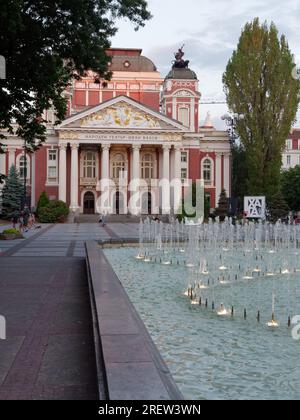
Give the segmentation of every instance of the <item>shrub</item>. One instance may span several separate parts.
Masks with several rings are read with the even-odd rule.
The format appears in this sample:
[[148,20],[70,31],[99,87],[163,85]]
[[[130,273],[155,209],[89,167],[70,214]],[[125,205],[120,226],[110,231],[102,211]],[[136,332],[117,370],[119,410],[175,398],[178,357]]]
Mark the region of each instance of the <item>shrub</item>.
[[47,206],[50,202],[48,197],[46,193],[47,192],[42,192],[39,198],[36,211],[36,212],[39,217],[39,213],[41,209]]
[[38,214],[39,220],[42,223],[50,223],[63,222],[65,218],[69,213],[69,209],[66,203],[62,202],[64,201],[54,200],[56,201],[51,201],[45,206],[41,208],[40,209]]
[[19,230],[11,228],[12,229],[7,229],[2,232],[2,233],[6,235],[11,234],[18,234],[20,233]]

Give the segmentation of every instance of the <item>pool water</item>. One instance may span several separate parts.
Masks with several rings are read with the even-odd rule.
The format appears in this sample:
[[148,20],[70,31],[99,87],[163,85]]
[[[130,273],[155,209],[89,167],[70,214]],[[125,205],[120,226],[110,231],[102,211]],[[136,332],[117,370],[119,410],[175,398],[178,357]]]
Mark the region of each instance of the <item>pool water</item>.
[[[292,329],[287,326],[288,316],[300,315],[300,274],[238,282],[228,285],[218,285],[203,291],[203,297],[208,299],[208,307],[196,305],[192,305],[188,297],[183,295],[194,273],[183,266],[165,266],[161,264],[147,263],[134,259],[138,251],[134,248],[105,249],[106,255],[136,308],[170,369],[179,387],[186,399],[294,399],[300,399],[300,341],[292,338]],[[234,305],[234,316],[219,317],[211,307],[212,300],[217,308],[223,302],[225,306]],[[276,318],[279,323],[279,328],[273,329],[267,327],[266,322],[271,320],[272,312],[272,296],[276,293]],[[257,308],[261,311],[260,324],[256,320]],[[247,320],[244,319],[244,308],[247,308]]]

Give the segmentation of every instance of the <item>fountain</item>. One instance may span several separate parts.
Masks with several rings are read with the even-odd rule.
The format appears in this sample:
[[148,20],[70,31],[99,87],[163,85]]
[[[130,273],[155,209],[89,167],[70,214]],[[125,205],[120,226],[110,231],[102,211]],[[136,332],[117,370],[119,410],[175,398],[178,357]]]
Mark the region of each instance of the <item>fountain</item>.
[[[286,321],[290,324],[291,315],[289,303],[290,287],[290,281],[300,272],[298,259],[300,234],[300,226],[295,224],[285,225],[279,221],[274,225],[260,221],[257,223],[249,222],[233,225],[232,220],[228,217],[223,224],[217,219],[215,223],[210,219],[208,224],[198,223],[186,223],[173,220],[170,224],[152,221],[148,218],[139,225],[139,251],[136,259],[148,263],[157,263],[174,270],[174,267],[181,267],[186,269],[186,287],[183,294],[189,298],[190,303],[201,307],[204,301],[206,307],[210,306],[217,316],[226,316],[230,314],[232,318],[251,319],[256,319],[259,323],[265,315],[262,309],[262,290],[267,286],[270,290],[270,299],[272,303],[272,319],[265,324],[271,328],[279,327],[279,323],[275,318],[275,304],[276,288],[280,287],[278,280],[286,278],[287,298],[287,306]],[[255,302],[249,302],[246,293],[249,287],[256,292]],[[240,296],[236,297],[237,290]],[[265,290],[263,294],[265,300]]]

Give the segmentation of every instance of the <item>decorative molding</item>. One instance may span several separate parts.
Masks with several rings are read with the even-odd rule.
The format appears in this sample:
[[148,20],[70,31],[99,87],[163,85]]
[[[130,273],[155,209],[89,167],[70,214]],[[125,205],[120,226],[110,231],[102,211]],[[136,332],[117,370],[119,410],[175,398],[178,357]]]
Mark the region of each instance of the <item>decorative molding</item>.
[[59,138],[62,139],[73,140],[78,139],[78,133],[70,131],[66,131],[66,132],[63,131],[59,133]]
[[109,144],[103,144],[99,147],[101,147],[102,151],[109,151],[111,147],[111,145]]
[[81,122],[81,127],[118,128],[122,127],[125,128],[162,128],[162,124],[159,120],[140,110],[129,105],[124,102],[122,102],[114,106],[112,106],[101,111],[96,112],[91,115],[84,118]]

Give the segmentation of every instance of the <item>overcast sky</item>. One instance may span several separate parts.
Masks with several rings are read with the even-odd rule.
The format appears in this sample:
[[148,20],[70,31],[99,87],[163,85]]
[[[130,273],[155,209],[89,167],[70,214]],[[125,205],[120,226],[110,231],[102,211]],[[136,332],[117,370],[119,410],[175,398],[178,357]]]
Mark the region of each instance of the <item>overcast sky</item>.
[[[299,40],[300,28],[300,0],[286,0],[282,2],[274,0],[148,0],[149,8],[153,16],[152,20],[146,23],[146,27],[135,32],[132,25],[125,21],[121,22],[119,31],[112,41],[112,47],[143,48],[143,54],[152,59],[164,77],[170,69],[174,52],[183,44],[185,44],[185,57],[190,60],[190,66],[198,75],[203,100],[224,100],[222,81],[222,76],[229,58],[236,47],[242,28],[246,22],[258,16],[261,20],[274,21],[280,32],[285,34],[289,42],[290,47],[296,58],[296,62],[300,64],[300,44]],[[215,124],[219,128],[223,127],[220,117],[226,112],[226,106],[220,105],[201,105],[201,123],[205,118],[207,110],[210,110]],[[300,125],[300,114],[299,112],[297,125]]]

